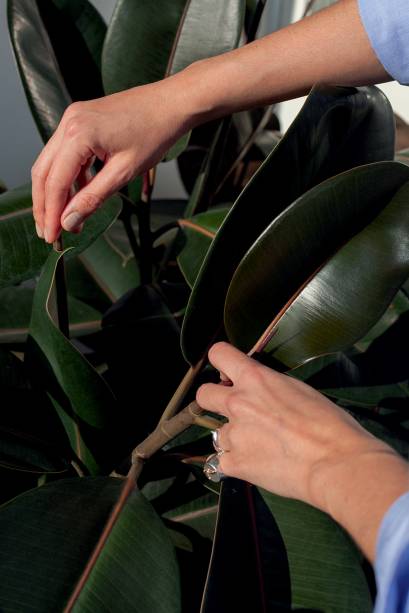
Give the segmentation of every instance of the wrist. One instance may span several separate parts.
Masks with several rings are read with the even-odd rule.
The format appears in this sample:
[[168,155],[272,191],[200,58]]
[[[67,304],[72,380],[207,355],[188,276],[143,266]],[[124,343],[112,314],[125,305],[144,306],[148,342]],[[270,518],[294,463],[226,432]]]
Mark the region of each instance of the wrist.
[[376,440],[363,440],[361,449],[357,448],[342,457],[328,461],[315,472],[311,481],[311,493],[313,504],[328,514],[344,528],[348,531],[369,559],[374,560],[377,534],[383,517],[395,500],[409,489],[409,465],[392,448]]
[[197,61],[169,79],[173,79],[172,85],[178,88],[178,110],[183,113],[183,119],[188,130],[207,122],[229,114],[232,110],[223,74],[226,68],[227,58],[216,57]]

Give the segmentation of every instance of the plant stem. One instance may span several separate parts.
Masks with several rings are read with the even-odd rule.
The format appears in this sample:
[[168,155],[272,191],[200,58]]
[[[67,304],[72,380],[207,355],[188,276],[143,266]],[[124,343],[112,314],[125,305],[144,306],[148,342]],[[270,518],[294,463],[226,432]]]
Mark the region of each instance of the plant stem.
[[163,413],[160,419],[159,423],[161,423],[168,420],[175,415],[191,387],[204,364],[206,359],[206,355],[201,358],[197,364],[189,368],[178,387],[174,393]]
[[257,34],[257,31],[260,24],[261,19],[267,0],[259,0],[255,11],[254,16],[249,28],[247,40],[247,43],[253,42]]
[[315,0],[309,0],[304,11],[302,18],[305,18],[313,7],[315,3]]
[[274,104],[266,109],[259,123],[247,139],[235,160],[225,174],[214,193],[215,197],[221,190],[227,181],[236,170],[241,162],[254,144],[258,135],[262,132],[272,117],[275,106]]
[[[69,339],[69,319],[68,312],[67,293],[65,271],[64,261],[61,257],[56,271],[55,280],[55,289],[56,311],[57,324],[61,332]],[[62,252],[63,248],[62,237],[59,237],[53,244],[54,251]]]
[[132,475],[136,481],[139,477],[143,468],[144,462],[158,451],[168,442],[177,436],[192,425],[196,423],[196,420],[201,418],[203,410],[194,400],[179,413],[167,421],[160,421],[154,431],[141,443],[136,447],[132,453],[132,466],[128,476]]
[[136,261],[138,261],[140,256],[140,248],[137,241],[131,222],[132,216],[135,212],[136,205],[134,205],[130,199],[126,195],[119,191],[123,206],[122,211],[119,217],[123,223],[130,245]]
[[143,186],[140,203],[136,210],[138,218],[139,230],[140,258],[139,258],[141,278],[142,284],[147,284],[151,283],[153,274],[152,268],[153,257],[152,253],[153,243],[152,234],[150,225],[151,199],[155,176],[155,168],[144,173],[143,180]]

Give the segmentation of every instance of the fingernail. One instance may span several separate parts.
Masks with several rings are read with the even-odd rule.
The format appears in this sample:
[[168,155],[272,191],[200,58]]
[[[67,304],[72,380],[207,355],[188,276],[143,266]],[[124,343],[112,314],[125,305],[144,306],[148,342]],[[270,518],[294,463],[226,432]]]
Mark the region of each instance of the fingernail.
[[49,233],[47,229],[48,228],[45,228],[44,233],[44,240],[48,243],[52,242],[49,239]]
[[74,211],[65,217],[65,218],[62,222],[62,227],[67,231],[72,231],[82,222],[82,218],[81,215],[77,212]]
[[36,230],[38,237],[42,239],[44,238],[44,234],[42,230],[38,224],[36,222],[35,224]]
[[73,231],[74,232],[77,234],[81,233],[83,229],[84,225],[84,223],[81,223],[80,225],[76,227]]

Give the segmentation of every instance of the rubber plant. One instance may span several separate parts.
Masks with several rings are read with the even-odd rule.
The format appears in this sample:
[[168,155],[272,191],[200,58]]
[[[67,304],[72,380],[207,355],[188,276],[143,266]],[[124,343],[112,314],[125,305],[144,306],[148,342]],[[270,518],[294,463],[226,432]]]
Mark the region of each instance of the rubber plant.
[[[35,236],[29,185],[0,193],[0,376],[3,406],[0,424],[0,473],[2,480],[0,516],[0,610],[49,611],[228,612],[243,608],[254,611],[372,611],[374,592],[373,571],[346,534],[325,514],[297,501],[281,498],[233,478],[214,485],[203,476],[203,462],[212,450],[210,431],[221,421],[201,410],[193,400],[199,383],[218,379],[207,362],[207,350],[216,339],[226,339],[264,363],[312,384],[407,457],[408,451],[408,354],[405,342],[409,323],[408,275],[409,167],[394,159],[394,118],[389,102],[377,88],[347,88],[322,85],[314,87],[298,117],[272,151],[266,145],[260,166],[236,199],[229,183],[229,168],[239,168],[271,119],[271,109],[260,109],[253,117],[229,118],[206,127],[207,135],[190,136],[202,145],[200,164],[185,162],[194,150],[185,137],[169,155],[182,159],[192,193],[182,202],[153,200],[153,170],[129,185],[107,202],[86,224],[80,236],[65,235],[52,249]],[[119,0],[108,28],[88,0],[8,0],[9,24],[18,66],[35,121],[45,141],[51,135],[68,103],[160,79],[201,57],[219,53],[255,36],[265,2],[208,2]],[[69,61],[72,48],[84,69],[80,76]]]

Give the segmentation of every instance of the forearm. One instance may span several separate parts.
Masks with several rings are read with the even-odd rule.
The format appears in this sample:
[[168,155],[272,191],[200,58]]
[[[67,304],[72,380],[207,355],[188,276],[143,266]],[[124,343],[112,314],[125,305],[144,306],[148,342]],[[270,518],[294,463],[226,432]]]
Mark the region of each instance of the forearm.
[[334,5],[306,19],[229,53],[196,63],[174,77],[176,85],[182,88],[191,127],[204,121],[256,106],[261,106],[306,94],[313,84],[321,82],[343,85],[358,85],[371,84],[391,80],[374,54],[359,15],[357,0],[341,0]]
[[403,460],[387,446],[379,442],[379,450],[367,450],[342,459],[338,462],[328,466],[318,475],[315,484],[320,507],[333,517],[353,538],[370,561],[374,562],[377,537],[383,517],[396,499],[409,490],[409,464]]

